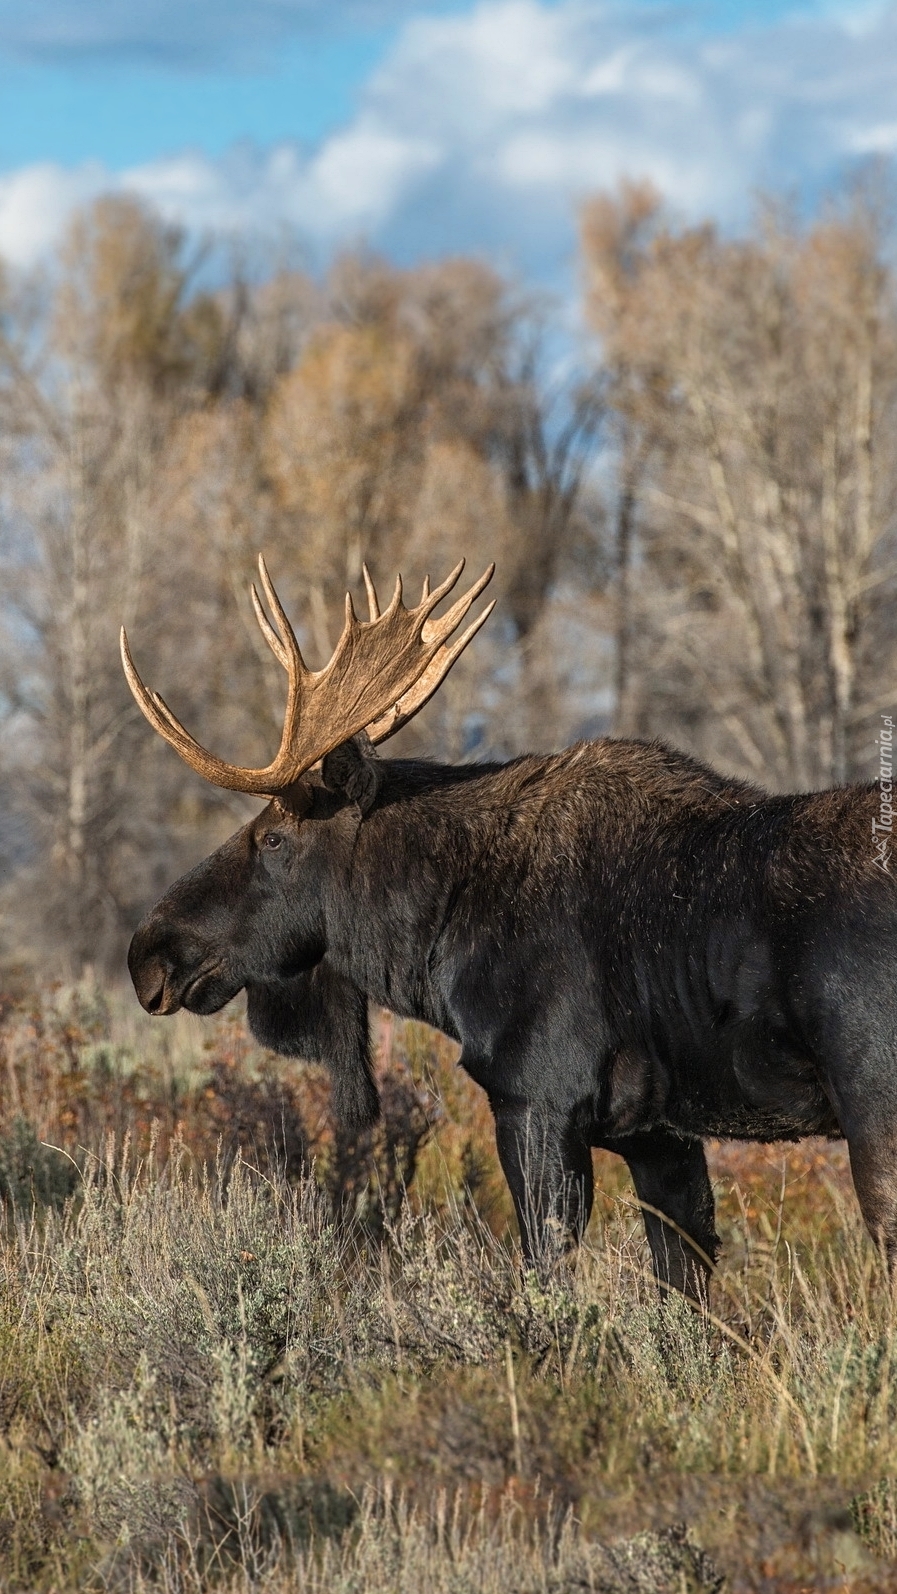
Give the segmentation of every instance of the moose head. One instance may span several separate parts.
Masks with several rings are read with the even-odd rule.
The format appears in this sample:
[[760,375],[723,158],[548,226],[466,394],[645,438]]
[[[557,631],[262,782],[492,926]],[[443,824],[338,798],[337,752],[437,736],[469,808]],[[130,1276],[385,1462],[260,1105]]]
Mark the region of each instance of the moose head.
[[262,812],[171,888],[137,928],[129,952],[129,967],[140,1002],[152,1014],[170,1014],[182,1007],[204,1015],[218,1010],[248,984],[288,979],[317,965],[326,951],[325,910],[327,891],[341,860],[349,855],[357,828],[376,800],[380,776],[372,750],[402,728],[427,702],[494,608],[491,602],[458,637],[454,634],[494,574],[494,564],[439,618],[434,611],[459,582],[464,560],[432,591],[427,578],[418,606],[406,608],[400,576],[388,607],[382,611],[367,566],[364,571],[370,618],[359,620],[347,593],[344,629],[329,663],[317,673],[306,666],[295,636],[260,555],[259,580],[273,620],[269,619],[255,584],[251,588],[252,603],[263,636],[288,676],[287,701],[280,747],[272,763],[260,770],[229,764],[204,749],[183,726],[158,693],[148,690],[136,671],[124,629],[121,634],[122,661],[129,686],[146,719],[192,769],[217,786],[269,799]]

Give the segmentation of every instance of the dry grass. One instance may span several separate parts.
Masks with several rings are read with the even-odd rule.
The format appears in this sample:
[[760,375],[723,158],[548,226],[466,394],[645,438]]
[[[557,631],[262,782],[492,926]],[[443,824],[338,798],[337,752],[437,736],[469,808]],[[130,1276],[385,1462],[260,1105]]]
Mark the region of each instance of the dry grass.
[[[261,1138],[273,1079],[231,1019],[212,1027],[140,1026],[93,991],[8,1008],[1,1032],[7,1117],[0,1121],[0,1176],[7,1202],[0,1248],[0,1586],[8,1590],[100,1588],[371,1591],[677,1591],[717,1586],[699,1544],[736,1590],[888,1589],[897,1583],[897,1507],[892,1436],[897,1400],[897,1315],[855,1208],[840,1148],[713,1152],[725,1247],[708,1321],[659,1296],[647,1274],[638,1214],[621,1168],[599,1158],[603,1194],[578,1263],[546,1282],[521,1274],[481,1106],[442,1044],[414,1026],[383,1030],[380,1067],[392,1082],[391,1114],[378,1144],[340,1148],[327,1126],[322,1080],[286,1069],[274,1119],[282,1138],[266,1162]],[[415,1134],[416,1178],[406,1200],[394,1149]],[[435,1119],[427,1139],[416,1114]]]

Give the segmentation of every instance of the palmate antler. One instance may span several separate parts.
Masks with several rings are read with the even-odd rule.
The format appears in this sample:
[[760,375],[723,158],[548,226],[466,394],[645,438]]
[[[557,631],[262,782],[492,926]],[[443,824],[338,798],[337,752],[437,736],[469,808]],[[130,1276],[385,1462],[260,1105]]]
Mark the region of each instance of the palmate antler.
[[438,619],[431,618],[434,609],[456,585],[464,567],[463,559],[444,582],[431,592],[427,578],[419,605],[409,610],[403,604],[401,576],[388,608],[382,614],[367,566],[363,568],[369,607],[369,621],[359,621],[347,592],[345,627],[327,667],[315,673],[305,666],[295,635],[260,556],[258,574],[275,623],[268,619],[254,584],[251,588],[252,603],[264,638],[288,674],[288,691],[281,745],[274,760],[266,769],[249,769],[227,763],[206,751],[183,727],[160,696],[145,687],[134,666],[124,627],[121,632],[122,663],[131,690],[146,719],[192,769],[214,784],[232,790],[273,797],[284,790],[340,743],[364,729],[376,745],[395,733],[422,708],[494,608],[493,600],[454,642],[448,641],[493,576],[494,564]]

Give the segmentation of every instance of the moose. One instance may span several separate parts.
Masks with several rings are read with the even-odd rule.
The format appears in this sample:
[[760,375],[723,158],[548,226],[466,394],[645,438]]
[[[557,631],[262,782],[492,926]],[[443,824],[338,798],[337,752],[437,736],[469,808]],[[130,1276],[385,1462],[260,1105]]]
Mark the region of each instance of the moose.
[[591,1146],[621,1154],[631,1171],[659,1285],[703,1301],[719,1247],[703,1138],[790,1140],[809,1135],[845,1137],[864,1221],[892,1267],[897,1263],[897,897],[886,854],[874,845],[879,792],[873,783],[799,795],[770,795],[657,742],[603,738],[556,753],[465,766],[380,758],[375,749],[420,711],[491,612],[492,603],[455,634],[494,572],[492,566],[440,617],[434,612],[458,582],[463,565],[409,609],[400,582],[384,611],[365,567],[369,619],[360,621],[347,594],[345,628],[326,668],[309,670],[261,557],[259,578],[271,618],[253,585],[251,597],[265,639],[288,675],[287,702],[280,751],[264,770],[233,766],[207,752],[137,675],[124,631],[121,652],[130,689],[149,723],[197,773],[218,786],[266,798],[262,812],[172,886],[141,922],[130,945],[129,967],[140,1002],[152,1014],[214,1013],[245,989],[251,1030],[270,1049],[328,1065],[335,1109],[347,1125],[368,1125],[379,1112],[369,1048],[368,1003],[426,1022],[461,1044],[460,1063],[487,1094],[527,1261],[536,1265],[552,1243],[576,1244],[594,1201]]

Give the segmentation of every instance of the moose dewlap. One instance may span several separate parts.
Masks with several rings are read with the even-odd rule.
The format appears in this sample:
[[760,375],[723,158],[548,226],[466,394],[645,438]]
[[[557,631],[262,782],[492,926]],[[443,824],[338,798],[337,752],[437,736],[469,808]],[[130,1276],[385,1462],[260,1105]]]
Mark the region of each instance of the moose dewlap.
[[365,569],[370,618],[359,621],[348,596],[343,634],[327,667],[311,672],[261,560],[261,585],[273,622],[252,587],[258,624],[289,679],[281,748],[267,769],[240,769],[205,752],[137,673],[123,632],[121,651],[130,688],[147,719],[193,769],[215,784],[269,798],[260,814],[175,884],[141,922],[130,945],[129,966],[140,1001],[151,1013],[214,1013],[245,987],[251,1028],[262,1044],[329,1066],[337,1112],[360,1125],[377,1116],[367,1028],[369,1001],[431,1024],[461,1043],[461,1063],[489,1095],[500,1158],[514,1198],[525,1254],[532,1262],[583,1231],[592,1204],[591,1146],[618,1151],[631,1169],[659,1281],[701,1298],[718,1245],[702,1136],[787,1140],[810,1134],[847,1137],[858,1198],[872,1236],[897,1263],[897,895],[893,876],[873,844],[879,792],[875,784],[780,797],[730,779],[661,744],[602,739],[555,754],[466,767],[377,757],[375,749],[423,707],[493,607],[455,634],[493,574],[491,568],[439,618],[434,611],[458,583],[463,565],[406,609],[400,580],[384,612]]

